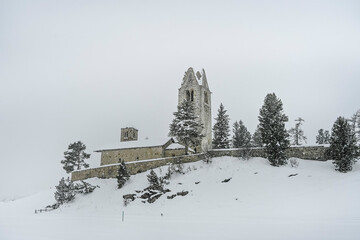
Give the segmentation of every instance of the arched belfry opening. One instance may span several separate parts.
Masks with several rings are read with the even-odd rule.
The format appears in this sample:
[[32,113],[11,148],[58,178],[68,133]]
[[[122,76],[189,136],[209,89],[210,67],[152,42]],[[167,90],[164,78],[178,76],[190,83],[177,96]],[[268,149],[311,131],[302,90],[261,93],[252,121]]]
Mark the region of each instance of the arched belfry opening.
[[187,90],[186,93],[186,100],[189,101],[190,101],[191,95],[189,90]]
[[194,90],[187,90],[186,93],[186,100],[189,101],[193,102],[194,100]]

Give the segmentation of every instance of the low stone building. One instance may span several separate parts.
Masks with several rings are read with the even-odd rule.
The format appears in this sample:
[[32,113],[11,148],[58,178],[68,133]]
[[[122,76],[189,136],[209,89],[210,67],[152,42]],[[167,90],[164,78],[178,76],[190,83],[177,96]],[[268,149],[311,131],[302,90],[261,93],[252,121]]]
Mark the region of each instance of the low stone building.
[[124,141],[119,143],[112,146],[108,146],[95,151],[101,153],[101,159],[100,166],[119,163],[123,161],[126,162],[130,162],[142,160],[154,159],[167,157],[180,156],[185,154],[185,147],[182,145],[175,142],[173,138],[168,138],[161,140],[153,140],[147,139],[135,141]]

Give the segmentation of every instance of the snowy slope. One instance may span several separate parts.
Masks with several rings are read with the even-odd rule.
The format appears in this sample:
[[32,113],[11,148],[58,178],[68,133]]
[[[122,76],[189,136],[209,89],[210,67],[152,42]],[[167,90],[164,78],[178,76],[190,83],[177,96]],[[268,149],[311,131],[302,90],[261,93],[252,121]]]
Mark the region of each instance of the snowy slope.
[[[229,157],[215,158],[211,164],[200,162],[185,165],[186,175],[174,175],[167,187],[172,191],[165,195],[170,195],[183,190],[190,191],[186,197],[179,196],[169,200],[163,195],[154,204],[142,203],[139,198],[124,208],[122,195],[144,189],[147,185],[146,173],[136,174],[120,191],[116,187],[116,180],[93,179],[89,182],[101,186],[94,193],[84,196],[78,196],[73,203],[66,205],[55,211],[34,215],[34,209],[38,209],[54,202],[52,189],[29,197],[6,203],[0,203],[0,240],[27,239],[62,239],[130,239],[237,239],[359,239],[358,232],[360,225],[360,208],[358,202],[360,198],[360,167],[358,163],[352,172],[345,174],[335,172],[331,162],[322,162],[301,160],[298,168],[270,166],[265,159],[257,158],[246,161]],[[232,178],[228,183],[222,183],[223,179]],[[121,222],[123,210],[125,214],[125,221]],[[295,173],[299,175],[292,177],[287,176]],[[162,167],[163,175],[166,168]],[[155,170],[160,175],[160,169]],[[200,181],[199,185],[194,183]]]

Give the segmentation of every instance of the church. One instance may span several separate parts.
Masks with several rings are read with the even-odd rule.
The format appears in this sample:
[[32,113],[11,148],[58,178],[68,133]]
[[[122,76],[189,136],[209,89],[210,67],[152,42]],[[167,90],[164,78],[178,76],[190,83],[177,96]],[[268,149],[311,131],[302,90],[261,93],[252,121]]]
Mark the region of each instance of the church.
[[[101,166],[112,164],[116,164],[122,162],[131,162],[145,160],[180,156],[185,154],[185,147],[181,144],[176,142],[176,139],[168,137],[164,137],[163,139],[152,139],[152,138],[140,140],[138,138],[138,134],[139,130],[132,127],[121,128],[120,142],[115,144],[112,146],[107,146],[95,151],[101,153]],[[200,146],[190,150],[190,154],[193,153],[207,151],[212,148],[212,135],[211,112],[211,92],[209,88],[207,78],[204,70],[200,73],[199,71],[195,73],[191,66],[185,73],[181,86],[178,91],[178,104],[180,104],[184,101],[189,101],[193,102],[195,109],[195,115],[198,116],[204,127],[202,131],[203,138]]]

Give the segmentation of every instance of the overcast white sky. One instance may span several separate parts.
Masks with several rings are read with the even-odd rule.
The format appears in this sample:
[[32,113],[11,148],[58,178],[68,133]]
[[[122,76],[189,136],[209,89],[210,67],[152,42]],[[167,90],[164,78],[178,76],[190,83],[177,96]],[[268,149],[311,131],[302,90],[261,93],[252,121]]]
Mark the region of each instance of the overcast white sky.
[[[267,93],[274,92],[283,101],[285,113],[289,116],[290,125],[294,125],[294,119],[300,116],[306,121],[303,127],[310,143],[314,143],[317,130],[321,128],[330,129],[337,116],[350,117],[360,106],[360,1],[130,1],[48,1],[9,1],[0,0],[0,200],[7,199],[48,188],[56,184],[64,173],[60,161],[69,143],[80,140],[86,144],[90,153],[105,144],[119,141],[120,128],[132,125],[139,129],[140,138],[166,136],[177,102],[177,94],[185,71],[191,66],[196,71],[205,68],[212,93],[212,113],[214,118],[221,101],[228,111],[232,123],[236,120],[242,120],[251,132],[256,128],[259,110]],[[92,167],[98,165],[97,153],[93,153]]]

